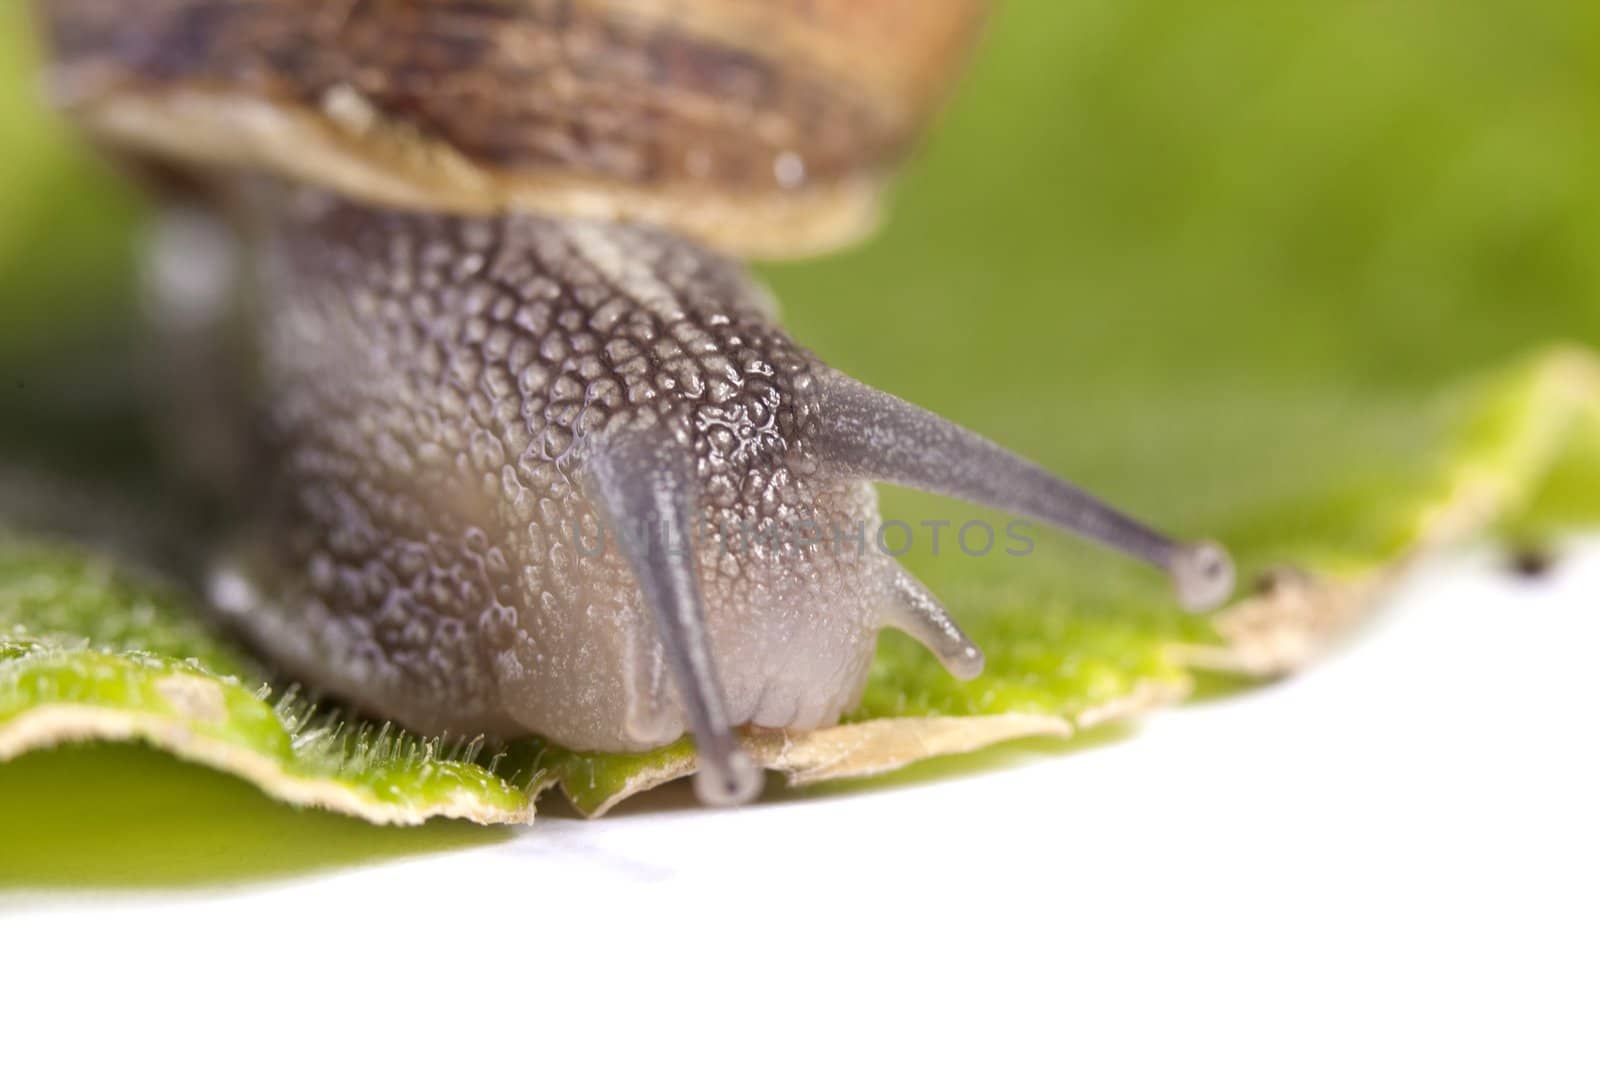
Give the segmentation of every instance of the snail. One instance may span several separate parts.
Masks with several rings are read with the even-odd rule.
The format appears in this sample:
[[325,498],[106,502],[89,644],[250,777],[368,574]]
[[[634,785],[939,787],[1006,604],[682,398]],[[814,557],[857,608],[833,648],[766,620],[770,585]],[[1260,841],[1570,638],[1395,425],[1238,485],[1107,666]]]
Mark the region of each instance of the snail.
[[820,254],[866,235],[888,179],[930,119],[985,16],[984,0],[39,0],[56,99],[99,145],[176,193],[150,274],[178,350],[248,349],[249,414],[197,409],[249,445],[239,534],[210,582],[211,598],[272,661],[296,676],[414,731],[540,737],[577,751],[641,751],[693,736],[702,801],[739,804],[759,792],[760,775],[738,740],[741,730],[810,730],[833,724],[860,699],[881,627],[909,632],[963,680],[979,674],[984,658],[931,592],[863,533],[878,519],[874,483],[893,483],[964,499],[1084,535],[1168,571],[1184,608],[1207,611],[1231,595],[1233,566],[1219,545],[1169,539],[974,433],[831,369],[779,327],[771,297],[740,266],[742,259]]

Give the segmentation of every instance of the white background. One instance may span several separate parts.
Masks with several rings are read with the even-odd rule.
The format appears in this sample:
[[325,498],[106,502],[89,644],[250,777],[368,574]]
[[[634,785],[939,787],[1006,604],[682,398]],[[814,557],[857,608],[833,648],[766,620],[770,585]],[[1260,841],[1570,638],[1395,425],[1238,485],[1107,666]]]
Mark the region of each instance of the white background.
[[1289,683],[1152,717],[1132,740],[1059,756],[1019,753],[976,773],[711,813],[687,806],[683,792],[592,824],[559,815],[491,846],[295,880],[195,892],[8,898],[0,907],[0,1062],[30,1064],[92,1049],[117,1061],[305,1060],[571,1063],[1007,1059],[1085,1062],[1600,1062],[1600,676],[1600,546],[1589,546],[1538,582],[1508,576],[1487,553],[1430,565],[1334,656]]

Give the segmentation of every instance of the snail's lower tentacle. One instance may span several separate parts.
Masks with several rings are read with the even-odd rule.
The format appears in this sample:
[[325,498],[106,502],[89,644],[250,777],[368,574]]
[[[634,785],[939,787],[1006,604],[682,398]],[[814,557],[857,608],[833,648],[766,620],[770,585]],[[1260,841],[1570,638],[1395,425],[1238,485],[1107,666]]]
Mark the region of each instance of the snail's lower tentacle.
[[899,629],[915,638],[937,656],[950,674],[962,680],[970,680],[982,673],[985,657],[934,595],[910,573],[896,567],[883,610],[883,624]]

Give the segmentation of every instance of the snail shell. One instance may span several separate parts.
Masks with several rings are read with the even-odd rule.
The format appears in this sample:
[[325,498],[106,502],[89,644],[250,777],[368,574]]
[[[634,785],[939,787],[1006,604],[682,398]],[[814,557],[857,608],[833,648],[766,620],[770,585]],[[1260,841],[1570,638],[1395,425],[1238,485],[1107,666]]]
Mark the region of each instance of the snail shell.
[[652,222],[734,255],[772,257],[821,252],[858,237],[872,225],[886,179],[928,122],[983,19],[985,0],[696,0],[264,0],[52,0],[45,4],[59,97],[92,132],[124,149],[199,166],[260,169],[386,206],[466,213],[502,211]]
[[803,254],[839,245],[870,225],[886,176],[924,126],[983,13],[981,0],[698,0],[250,0],[120,0],[43,0],[61,100],[97,138],[124,154],[182,174],[238,240],[186,214],[185,239],[159,243],[156,305],[182,309],[172,355],[197,347],[210,366],[236,309],[198,307],[193,294],[231,288],[255,325],[252,416],[253,463],[233,480],[247,488],[237,545],[213,582],[213,598],[274,658],[304,678],[417,730],[541,736],[571,748],[606,751],[646,750],[692,731],[701,760],[701,796],[719,803],[749,798],[760,781],[738,741],[739,729],[805,730],[832,724],[858,700],[881,626],[912,632],[963,679],[979,672],[983,658],[933,596],[876,544],[875,480],[946,493],[1081,532],[1168,570],[1185,605],[1203,610],[1228,595],[1232,569],[1218,548],[1175,543],[972,433],[831,370],[777,326],[770,301],[730,256]]

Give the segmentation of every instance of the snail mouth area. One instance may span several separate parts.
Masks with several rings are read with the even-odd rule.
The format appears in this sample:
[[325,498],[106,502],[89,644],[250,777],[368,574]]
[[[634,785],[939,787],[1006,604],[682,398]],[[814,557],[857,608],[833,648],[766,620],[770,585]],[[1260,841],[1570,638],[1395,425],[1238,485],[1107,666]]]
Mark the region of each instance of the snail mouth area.
[[[731,726],[781,730],[807,731],[834,724],[859,701],[876,647],[877,622],[849,609],[833,610],[839,598],[818,596],[809,609],[751,619],[728,617],[712,620],[711,633]],[[661,665],[659,644],[648,634],[623,661],[632,670],[624,685],[626,710],[612,746],[640,751],[668,744],[689,733],[689,718],[677,690]]]
[[[883,606],[893,581],[892,559],[848,545],[774,551],[718,542],[701,546],[697,568],[705,613],[705,632],[730,727],[804,731],[834,724],[859,701],[873,659]],[[498,713],[523,729],[569,747],[593,751],[641,751],[669,744],[691,732],[691,716],[652,617],[642,602],[636,581],[619,560],[603,556],[585,562],[581,579],[585,594],[545,629],[539,658],[516,664],[517,677],[502,676],[496,684]],[[863,485],[847,502],[852,516],[876,505],[871,490]]]
[[[540,615],[525,635],[490,640],[488,615],[464,621],[460,656],[418,656],[416,650],[355,625],[348,613],[307,587],[296,568],[285,568],[266,545],[254,544],[252,552],[234,551],[211,573],[211,602],[251,635],[261,651],[298,680],[422,734],[485,735],[505,740],[531,735],[580,752],[640,752],[670,744],[689,733],[689,715],[652,623],[627,575],[600,562],[580,579],[586,592],[553,615]],[[748,568],[737,582],[710,572],[705,577],[708,632],[732,727],[803,731],[834,724],[860,700],[876,647],[878,612],[890,576],[875,558],[784,566],[776,577]]]

